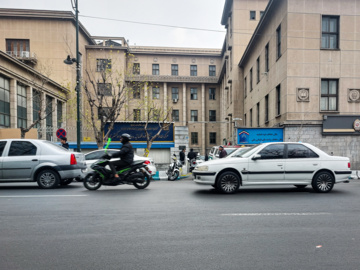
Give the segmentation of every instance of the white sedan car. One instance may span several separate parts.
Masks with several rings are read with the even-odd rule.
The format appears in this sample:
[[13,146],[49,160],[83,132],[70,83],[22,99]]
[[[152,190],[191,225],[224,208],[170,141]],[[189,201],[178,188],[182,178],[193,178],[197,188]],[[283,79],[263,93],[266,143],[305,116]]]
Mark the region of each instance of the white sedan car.
[[[103,150],[96,150],[85,154],[85,160],[87,168],[83,170],[84,176],[93,170],[90,167],[94,162],[100,159],[101,159],[101,157],[105,155],[105,149],[101,149]],[[147,167],[149,168],[149,173],[150,171],[151,175],[155,175],[157,171],[154,161],[150,158],[138,156],[139,155],[134,155],[134,161],[140,160],[147,161],[148,161]],[[119,151],[120,150],[112,149],[108,149],[106,153],[111,155],[112,154]],[[111,159],[111,161],[117,160],[120,158],[113,158],[115,159]]]
[[239,157],[226,158],[205,162],[198,165],[193,171],[194,181],[199,184],[211,185],[217,189],[224,193],[234,193],[238,190],[240,186],[257,185],[293,185],[299,188],[303,188],[310,184],[315,191],[325,193],[331,191],[335,183],[343,182],[348,180],[351,174],[349,157],[331,156],[312,145],[306,143],[286,142],[280,143],[266,143],[251,147],[251,148]]

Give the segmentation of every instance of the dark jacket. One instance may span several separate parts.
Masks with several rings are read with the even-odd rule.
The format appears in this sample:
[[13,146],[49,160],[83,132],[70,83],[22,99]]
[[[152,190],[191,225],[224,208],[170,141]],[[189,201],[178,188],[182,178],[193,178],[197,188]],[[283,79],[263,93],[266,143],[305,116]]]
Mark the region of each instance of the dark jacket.
[[180,161],[185,161],[185,154],[182,150],[179,154],[180,158]]
[[69,149],[69,144],[68,143],[64,143],[63,145],[62,143],[62,147],[66,148],[64,149]]
[[196,152],[189,152],[187,156],[190,160],[193,159],[195,159],[197,155]]
[[129,142],[125,142],[127,143],[124,143],[120,151],[113,154],[112,153],[112,158],[115,158],[120,157],[122,161],[126,162],[126,163],[130,164],[133,162],[134,158],[134,154],[132,144]]
[[219,158],[223,158],[227,156],[227,151],[226,153],[225,149],[224,149],[220,151],[219,154]]

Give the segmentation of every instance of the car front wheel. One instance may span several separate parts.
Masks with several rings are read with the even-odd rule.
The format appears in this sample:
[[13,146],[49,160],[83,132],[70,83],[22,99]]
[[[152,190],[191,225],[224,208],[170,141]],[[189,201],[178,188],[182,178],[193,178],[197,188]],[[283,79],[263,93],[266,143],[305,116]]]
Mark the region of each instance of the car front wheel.
[[312,184],[313,189],[317,192],[322,193],[326,193],[331,191],[333,187],[335,182],[334,177],[331,173],[324,171],[322,172],[317,173],[313,179]]
[[240,184],[240,180],[238,176],[238,175],[233,172],[225,172],[220,175],[216,185],[218,190],[219,190],[223,193],[228,194],[232,194],[236,192],[239,188]]
[[37,177],[37,182],[40,188],[46,189],[50,189],[55,188],[59,185],[60,179],[58,175],[55,171],[49,169],[45,169],[40,172]]

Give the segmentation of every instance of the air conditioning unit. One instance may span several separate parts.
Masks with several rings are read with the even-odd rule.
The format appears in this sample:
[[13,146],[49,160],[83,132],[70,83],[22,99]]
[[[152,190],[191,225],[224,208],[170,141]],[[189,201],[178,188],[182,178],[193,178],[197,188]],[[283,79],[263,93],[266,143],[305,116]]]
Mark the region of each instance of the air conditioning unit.
[[28,58],[30,57],[30,52],[28,51],[22,51],[21,53],[21,57]]
[[173,103],[177,103],[178,101],[178,99],[173,99]]

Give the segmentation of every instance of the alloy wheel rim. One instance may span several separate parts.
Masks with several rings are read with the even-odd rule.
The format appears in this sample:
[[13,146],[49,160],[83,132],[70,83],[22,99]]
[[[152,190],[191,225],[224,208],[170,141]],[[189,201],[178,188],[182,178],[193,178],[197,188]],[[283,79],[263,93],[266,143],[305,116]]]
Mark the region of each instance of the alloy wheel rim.
[[319,176],[317,180],[317,187],[322,191],[326,191],[330,189],[332,185],[332,180],[330,176],[326,174],[323,174]]
[[236,190],[237,186],[237,178],[235,176],[231,175],[227,175],[222,178],[220,183],[221,185],[222,190],[224,190],[226,192],[232,192]]
[[40,180],[41,184],[46,187],[52,186],[55,183],[56,179],[54,174],[52,173],[45,173],[41,175]]

